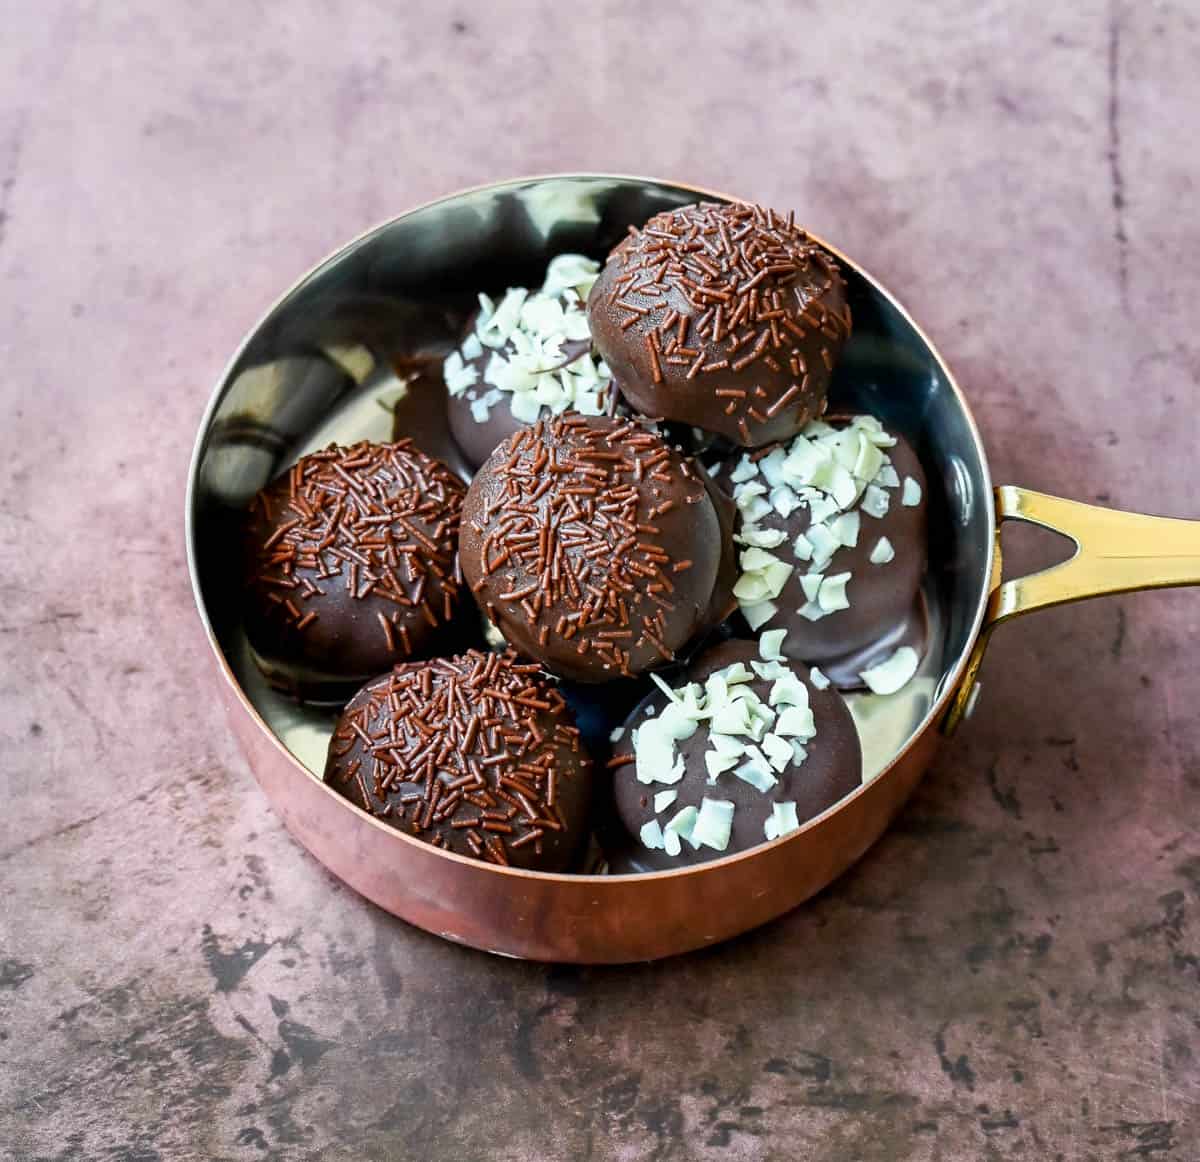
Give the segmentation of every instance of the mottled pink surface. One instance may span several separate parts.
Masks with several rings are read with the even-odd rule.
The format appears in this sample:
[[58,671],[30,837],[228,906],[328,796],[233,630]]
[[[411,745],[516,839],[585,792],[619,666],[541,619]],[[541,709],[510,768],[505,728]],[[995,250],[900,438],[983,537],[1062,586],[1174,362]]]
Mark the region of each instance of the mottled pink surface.
[[645,4],[179,3],[0,2],[0,324],[5,422],[0,427],[0,775],[0,1154],[13,1158],[898,1159],[1200,1157],[1200,677],[1195,668],[1200,593],[1139,596],[1051,612],[997,636],[980,710],[884,842],[816,903],[730,946],[651,967],[583,972],[496,960],[409,929],[346,892],[282,832],[226,732],[183,565],[182,510],[187,455],[211,383],[244,330],[296,273],[366,225],[433,194],[515,173],[572,168],[652,172],[729,190],[787,209],[858,257],[902,295],[955,365],[977,408],[998,478],[1131,508],[1197,517],[1200,256],[1197,14],[1192,4],[765,4],[725,9]]

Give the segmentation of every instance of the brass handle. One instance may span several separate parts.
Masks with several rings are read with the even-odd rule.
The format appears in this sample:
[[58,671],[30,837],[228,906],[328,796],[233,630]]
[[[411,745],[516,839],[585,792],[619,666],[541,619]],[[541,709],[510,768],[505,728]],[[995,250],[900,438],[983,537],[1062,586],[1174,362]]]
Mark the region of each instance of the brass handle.
[[[1145,589],[1200,584],[1200,521],[1150,516],[1107,509],[1012,486],[996,488],[997,535],[993,588],[982,628],[971,655],[968,666],[943,723],[943,732],[953,734],[970,707],[979,669],[993,630],[1010,619],[1044,608],[1093,597]],[[999,528],[1005,520],[1018,520],[1038,525],[1073,540],[1077,549],[1070,559],[1025,577],[1001,580]]]

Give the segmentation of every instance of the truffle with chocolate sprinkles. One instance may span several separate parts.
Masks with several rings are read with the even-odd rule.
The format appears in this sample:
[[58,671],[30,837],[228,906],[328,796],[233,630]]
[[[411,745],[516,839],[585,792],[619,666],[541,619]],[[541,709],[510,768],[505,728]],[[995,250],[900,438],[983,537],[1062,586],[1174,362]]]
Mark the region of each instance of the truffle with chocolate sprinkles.
[[591,764],[566,702],[538,665],[520,661],[512,650],[496,655],[472,650],[458,657],[402,665],[359,690],[341,715],[331,740],[324,779],[348,799],[394,827],[441,848],[497,864],[551,871],[566,870],[586,833],[591,791]]
[[629,420],[568,414],[518,432],[496,450],[471,483],[464,506],[459,545],[463,571],[478,603],[511,645],[554,672],[582,682],[597,682],[637,673],[673,660],[678,650],[730,613],[733,557],[728,501],[703,472],[651,432]]
[[408,439],[391,444],[358,443],[346,448],[335,445],[304,457],[259,493],[251,505],[246,527],[245,629],[261,670],[272,684],[296,696],[316,701],[342,701],[365,681],[399,662],[421,657],[451,642],[462,588],[456,546],[465,486],[445,465],[419,451]]
[[716,432],[743,446],[757,446],[790,437],[823,411],[832,371],[852,327],[843,281],[834,258],[794,224],[794,218],[752,205],[701,203],[658,214],[614,248],[588,299],[588,317],[594,342],[630,404],[638,411]]

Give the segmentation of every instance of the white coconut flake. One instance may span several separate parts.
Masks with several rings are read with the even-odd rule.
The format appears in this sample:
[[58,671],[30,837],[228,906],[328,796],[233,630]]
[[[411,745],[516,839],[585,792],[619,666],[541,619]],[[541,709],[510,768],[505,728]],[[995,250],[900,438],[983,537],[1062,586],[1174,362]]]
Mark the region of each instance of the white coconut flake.
[[822,581],[817,599],[817,603],[823,612],[828,613],[836,612],[851,607],[847,596],[846,587],[852,575],[849,571],[838,574],[826,576]]
[[793,754],[791,743],[785,738],[775,733],[769,733],[763,738],[762,749],[774,771],[782,772],[793,759]]
[[573,290],[580,301],[586,301],[592,287],[599,275],[600,266],[597,262],[583,255],[571,253],[565,253],[557,256],[549,263],[542,289],[543,293],[549,295],[556,295],[568,289]]
[[689,805],[680,809],[676,814],[665,826],[664,835],[676,835],[688,841],[695,849],[699,844],[695,837],[695,828],[699,813],[694,805]]
[[807,707],[809,703],[809,696],[807,688],[799,677],[789,670],[786,675],[781,677],[773,683],[769,695],[769,706],[798,706]]
[[741,757],[740,747],[738,752],[733,754],[724,754],[714,750],[705,751],[704,760],[709,784],[715,784],[720,775],[730,770],[737,765]]
[[731,474],[730,481],[735,485],[752,480],[758,473],[757,465],[751,461],[748,455],[743,455],[741,459]]
[[809,561],[812,559],[814,551],[811,541],[802,533],[796,536],[793,542],[793,548],[795,556],[800,560]]
[[772,804],[772,814],[764,823],[764,833],[767,840],[773,840],[799,830],[800,824],[798,819],[796,803],[792,802],[785,802]]
[[840,514],[828,526],[831,534],[845,547],[855,547],[858,543],[861,521],[860,514],[856,511]]
[[890,539],[886,537],[880,537],[870,555],[869,562],[875,565],[883,565],[891,562],[895,557],[895,551]]
[[914,507],[920,504],[923,494],[922,489],[918,481],[909,475],[904,480],[901,499],[903,506]]
[[883,695],[894,694],[905,686],[915,674],[919,663],[919,656],[916,650],[908,646],[901,646],[886,661],[862,671],[860,676],[873,693]]
[[793,753],[793,765],[800,766],[808,759],[808,751],[799,739],[793,738],[790,740]]
[[864,493],[860,507],[861,511],[877,519],[882,519],[888,512],[890,505],[890,495],[883,489],[873,484],[867,487]]
[[779,661],[773,661],[767,662],[752,661],[751,666],[757,676],[766,681],[773,681],[787,672],[787,667]]
[[774,617],[778,610],[778,606],[770,600],[750,603],[740,603],[740,610],[751,629],[756,631]]
[[765,632],[759,637],[759,657],[765,661],[778,661],[783,658],[782,647],[786,637],[786,629],[778,629]]
[[643,845],[650,850],[661,850],[664,846],[664,838],[661,826],[657,819],[651,819],[640,828],[640,838]]
[[709,799],[705,796],[702,800],[698,816],[691,834],[691,841],[697,847],[704,845],[718,851],[725,851],[729,844],[736,805],[731,801]]
[[893,465],[888,461],[879,471],[876,476],[874,482],[882,487],[891,488],[899,487],[901,483],[900,478]]
[[660,813],[676,801],[678,795],[678,791],[674,789],[668,789],[655,794],[653,801],[654,805],[654,810],[656,814]]
[[772,489],[768,498],[771,505],[775,511],[781,518],[786,519],[790,514],[801,506],[800,498],[789,488],[785,486],[780,486]]
[[838,538],[832,533],[827,525],[821,524],[810,527],[806,534],[813,547],[812,565],[815,570],[822,570],[831,561],[834,555],[842,546]]
[[786,532],[781,529],[761,529],[750,526],[744,526],[734,537],[735,542],[745,545],[765,549],[775,548],[782,544],[787,538]]
[[810,671],[809,678],[810,682],[816,689],[821,690],[828,689],[831,684],[830,680],[818,667],[813,667]]
[[777,735],[806,741],[814,737],[816,732],[814,716],[810,707],[794,705],[785,707],[779,715],[773,730]]
[[609,741],[614,744],[620,741],[624,734],[625,730],[624,726],[618,726],[611,731],[609,735]]
[[736,768],[733,773],[738,778],[762,792],[769,791],[778,781],[769,768],[769,761],[758,748],[752,748],[759,753]]

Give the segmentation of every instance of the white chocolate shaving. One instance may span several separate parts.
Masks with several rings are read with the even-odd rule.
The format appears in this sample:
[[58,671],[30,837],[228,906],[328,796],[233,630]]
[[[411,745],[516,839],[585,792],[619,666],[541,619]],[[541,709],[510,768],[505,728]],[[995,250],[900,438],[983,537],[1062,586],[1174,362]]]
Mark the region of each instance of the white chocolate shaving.
[[[485,294],[479,294],[480,311],[473,330],[443,362],[443,377],[451,396],[466,394],[473,420],[486,423],[492,409],[508,395],[508,405],[513,417],[524,423],[533,423],[545,410],[557,415],[569,408],[594,416],[603,412],[611,377],[606,365],[585,351],[564,368],[562,344],[590,339],[585,308],[587,295],[599,272],[599,264],[579,254],[563,254],[550,261],[542,289],[510,288],[498,304]],[[471,362],[480,358],[487,347],[492,351],[481,380],[491,390],[481,391],[479,368]]]
[[916,650],[908,646],[901,646],[887,660],[861,672],[860,676],[873,693],[883,695],[894,694],[904,687],[915,675],[919,662],[919,657]]
[[691,841],[697,846],[704,845],[719,851],[725,851],[729,844],[736,805],[731,801],[710,799],[706,797],[702,799],[699,814],[691,833]]
[[869,557],[870,563],[877,565],[887,564],[895,559],[895,551],[888,537],[880,537]]
[[797,813],[797,808],[795,802],[785,802],[772,804],[772,815],[764,822],[764,833],[767,840],[773,840],[798,830],[800,826]]

